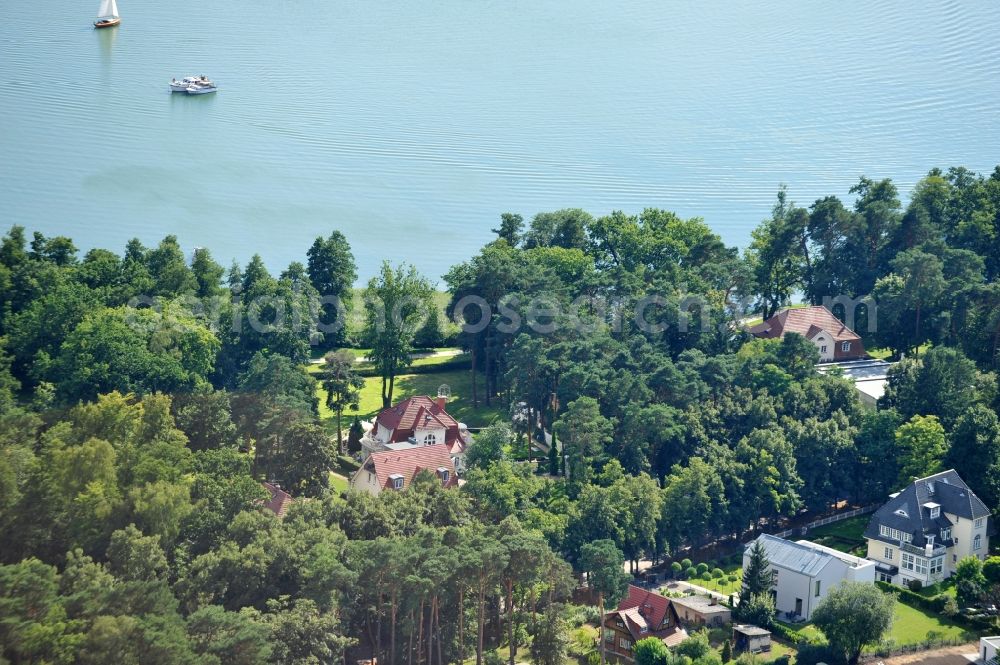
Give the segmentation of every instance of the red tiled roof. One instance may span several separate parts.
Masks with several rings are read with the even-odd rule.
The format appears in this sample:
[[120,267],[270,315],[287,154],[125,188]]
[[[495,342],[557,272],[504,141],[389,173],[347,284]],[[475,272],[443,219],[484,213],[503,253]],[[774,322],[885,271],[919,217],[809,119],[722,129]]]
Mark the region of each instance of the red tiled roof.
[[750,333],[760,338],[781,338],[785,333],[792,332],[797,333],[809,339],[824,330],[832,335],[835,342],[859,340],[860,336],[846,326],[828,309],[822,306],[813,306],[805,308],[785,309],[762,323],[750,328]]
[[282,518],[284,517],[289,505],[295,500],[286,492],[276,485],[266,482],[261,482],[262,486],[270,493],[270,499],[264,502],[264,507],[272,511],[277,517]]
[[627,596],[621,600],[618,606],[618,611],[636,609],[645,620],[651,630],[657,630],[662,624],[670,608],[670,600],[664,596],[629,584]]
[[457,421],[447,413],[442,404],[427,396],[413,396],[381,412],[376,416],[374,434],[381,427],[392,431],[391,442],[403,442],[414,436],[415,429],[438,428],[445,428],[445,442],[454,445],[458,441],[459,447],[456,453],[464,451],[465,443],[462,439]]
[[391,488],[390,476],[397,474],[403,475],[403,490],[410,486],[415,475],[422,470],[428,470],[435,475],[440,467],[448,470],[448,480],[444,487],[457,487],[458,481],[451,457],[450,448],[446,443],[412,448],[399,451],[389,451],[372,453],[356,473],[367,472],[375,472],[379,487],[384,489]]

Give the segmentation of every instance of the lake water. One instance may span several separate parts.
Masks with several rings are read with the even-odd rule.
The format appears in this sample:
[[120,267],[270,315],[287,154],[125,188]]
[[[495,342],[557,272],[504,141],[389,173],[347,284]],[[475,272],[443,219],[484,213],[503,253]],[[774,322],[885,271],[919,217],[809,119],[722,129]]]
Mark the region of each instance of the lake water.
[[[596,214],[654,206],[702,217],[731,244],[745,245],[751,229],[768,214],[779,183],[788,183],[792,199],[803,204],[830,193],[844,197],[859,175],[894,178],[904,192],[931,167],[960,165],[987,172],[1000,162],[1000,2],[804,2],[800,0],[752,0],[739,3],[642,1],[630,3],[448,0],[416,2],[120,0],[122,26],[97,32],[90,27],[99,1],[51,0],[35,7],[0,1],[0,170],[1,224],[69,235],[84,249],[99,245],[120,251],[133,235],[149,244],[175,233],[187,250],[206,245],[223,264],[260,252],[274,271],[303,258],[312,238],[340,228],[351,241],[362,278],[372,275],[382,258],[408,261],[435,279],[490,239],[500,213],[582,207]],[[169,78],[206,73],[221,85],[218,94],[192,97],[166,92]]]

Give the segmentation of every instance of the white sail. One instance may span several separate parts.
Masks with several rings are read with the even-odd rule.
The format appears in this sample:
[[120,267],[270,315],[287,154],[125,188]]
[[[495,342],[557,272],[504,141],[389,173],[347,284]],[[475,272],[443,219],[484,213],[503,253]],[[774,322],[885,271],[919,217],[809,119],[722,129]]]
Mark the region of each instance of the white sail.
[[98,14],[98,18],[118,17],[118,12],[116,2],[115,0],[101,0],[101,2]]

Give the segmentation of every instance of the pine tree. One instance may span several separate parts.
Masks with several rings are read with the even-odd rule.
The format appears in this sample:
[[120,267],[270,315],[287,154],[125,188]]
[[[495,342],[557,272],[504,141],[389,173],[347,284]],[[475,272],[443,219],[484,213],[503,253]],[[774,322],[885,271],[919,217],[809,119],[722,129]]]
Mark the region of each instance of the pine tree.
[[553,476],[558,476],[560,469],[560,463],[557,440],[555,435],[553,432],[549,450],[548,460],[549,474]]
[[751,547],[749,560],[744,570],[742,586],[740,596],[740,606],[750,601],[755,596],[769,592],[772,586],[773,576],[769,570],[770,564],[763,546],[758,538]]

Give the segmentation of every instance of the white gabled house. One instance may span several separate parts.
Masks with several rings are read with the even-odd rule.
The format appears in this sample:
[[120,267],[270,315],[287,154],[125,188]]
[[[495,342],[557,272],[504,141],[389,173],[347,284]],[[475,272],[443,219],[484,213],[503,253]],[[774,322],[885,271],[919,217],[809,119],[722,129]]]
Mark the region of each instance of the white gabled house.
[[[813,612],[831,589],[846,581],[873,583],[875,578],[875,564],[867,560],[805,540],[793,542],[768,534],[762,534],[754,542],[761,542],[770,564],[769,568],[774,578],[772,591],[778,616],[792,620],[809,620]],[[753,541],[745,546],[743,565],[745,570],[749,562]]]
[[961,559],[972,555],[984,561],[989,550],[990,511],[953,469],[915,480],[903,490],[892,495],[887,503],[875,512],[864,534],[868,544],[867,557],[876,563],[876,575],[878,580],[902,585],[916,579],[924,585],[932,584],[950,576]]
[[374,418],[372,428],[361,438],[362,460],[375,453],[389,451],[397,452],[427,446],[444,444],[448,445],[454,467],[460,473],[464,471],[465,452],[473,439],[464,423],[460,423],[446,412],[447,396],[440,395],[435,399],[425,396],[410,397],[389,408],[382,411]]

